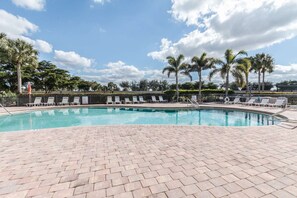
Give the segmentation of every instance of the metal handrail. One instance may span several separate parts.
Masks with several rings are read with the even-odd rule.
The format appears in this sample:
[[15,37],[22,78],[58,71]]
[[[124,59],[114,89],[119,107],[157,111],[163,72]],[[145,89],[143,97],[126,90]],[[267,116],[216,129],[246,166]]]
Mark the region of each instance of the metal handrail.
[[12,115],[12,113],[7,110],[1,103],[0,106],[1,107],[10,115]]

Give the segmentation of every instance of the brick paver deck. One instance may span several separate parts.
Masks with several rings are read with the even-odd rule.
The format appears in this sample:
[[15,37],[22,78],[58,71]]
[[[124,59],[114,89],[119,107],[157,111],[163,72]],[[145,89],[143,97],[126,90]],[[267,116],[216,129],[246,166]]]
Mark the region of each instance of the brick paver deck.
[[177,126],[104,126],[100,127],[82,127],[58,129],[50,129],[30,132],[0,133],[0,197],[75,197],[79,198],[122,197],[126,198],[133,197],[223,197],[297,197],[297,129],[287,129],[280,126],[254,127],[237,127]]

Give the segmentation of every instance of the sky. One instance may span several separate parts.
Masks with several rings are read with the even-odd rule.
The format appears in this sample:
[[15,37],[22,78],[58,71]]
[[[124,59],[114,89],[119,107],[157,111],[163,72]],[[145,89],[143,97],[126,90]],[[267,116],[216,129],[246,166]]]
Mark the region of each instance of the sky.
[[[275,72],[267,76],[267,80],[277,82],[284,80],[297,80],[297,0],[207,0],[74,0],[0,0],[0,32],[4,32],[11,38],[21,38],[32,44],[40,53],[38,59],[51,61],[61,68],[69,70],[72,75],[77,75],[87,80],[95,80],[103,84],[111,81],[116,82],[146,79],[173,80],[162,74],[162,70],[166,65],[166,57],[184,54],[187,60],[194,56],[199,56],[204,52],[213,57],[222,58],[225,50],[231,48],[236,52],[240,50],[246,50],[251,55],[264,52],[273,56],[276,64]],[[218,75],[213,81],[217,82],[223,82]],[[251,75],[251,81],[257,81],[256,75]],[[203,75],[204,80],[207,80],[207,70]],[[181,81],[189,81],[188,77],[183,77]],[[193,74],[195,81],[197,75]]]

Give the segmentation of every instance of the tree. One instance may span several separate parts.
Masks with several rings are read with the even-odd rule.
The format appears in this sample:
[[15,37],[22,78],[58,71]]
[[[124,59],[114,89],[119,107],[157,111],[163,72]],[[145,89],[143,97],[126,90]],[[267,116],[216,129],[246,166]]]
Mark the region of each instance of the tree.
[[275,67],[273,58],[268,54],[265,54],[265,55],[262,68],[261,72],[262,74],[262,89],[264,92],[265,86],[265,74],[266,72],[271,73],[274,71],[274,67]]
[[163,91],[169,89],[169,83],[165,80],[161,81],[160,80],[159,90]]
[[108,90],[111,91],[118,91],[119,89],[117,85],[118,84],[112,83],[114,82],[109,82],[107,85]]
[[194,84],[190,82],[186,82],[180,85],[181,90],[182,89],[187,90],[193,90],[194,88]]
[[191,61],[192,63],[191,67],[191,71],[194,71],[198,73],[199,87],[199,96],[198,94],[199,101],[201,101],[201,97],[202,81],[202,71],[205,70],[214,68],[215,62],[216,62],[214,58],[207,58],[207,54],[205,53],[203,53],[200,57],[194,56]]
[[7,51],[7,56],[10,61],[11,64],[15,66],[17,70],[18,88],[18,92],[22,94],[22,68],[27,67],[32,67],[36,68],[38,65],[38,56],[37,58],[38,53],[33,47],[32,45],[24,41],[19,39],[15,40],[11,40],[9,39]]
[[140,80],[139,83],[139,90],[142,91],[147,91],[148,89],[148,81],[144,79],[145,80]]
[[256,54],[255,56],[251,57],[250,58],[250,59],[252,63],[252,70],[254,70],[256,74],[257,72],[258,78],[258,90],[260,93],[261,89],[261,74],[264,63],[265,54],[264,53],[260,54]]
[[220,75],[225,81],[226,86],[225,87],[226,91],[225,92],[226,98],[228,95],[230,72],[232,76],[236,78],[237,82],[242,82],[242,77],[236,68],[235,68],[238,63],[240,59],[238,56],[243,55],[247,55],[247,53],[243,50],[239,51],[238,53],[234,55],[233,51],[231,49],[227,49],[225,53],[225,61],[221,60],[216,60],[217,65],[221,65],[221,68],[216,68],[211,71],[209,75],[209,79],[211,80],[211,79],[215,74],[220,73]]
[[252,68],[252,64],[250,59],[246,58],[245,58],[241,60],[240,59],[238,66],[237,64],[236,69],[244,75],[245,79],[245,83],[244,83],[246,87],[246,93],[250,92],[249,91],[249,74]]
[[46,92],[50,92],[59,89],[66,89],[72,86],[70,80],[71,78],[68,71],[61,69],[60,69],[55,65],[52,63],[48,61],[40,61],[37,68],[35,71],[32,76],[33,86],[35,89],[39,90],[43,90]]
[[180,54],[177,58],[171,57],[173,56],[168,56],[167,59],[169,65],[164,68],[162,74],[167,73],[167,74],[169,78],[171,74],[173,74],[175,75],[176,87],[176,94],[177,102],[179,99],[179,89],[178,85],[179,79],[179,74],[183,74],[189,76],[188,72],[184,72],[187,71],[188,64],[182,62],[184,59],[184,55]]
[[130,85],[129,81],[124,81],[119,84],[121,87],[122,87],[124,91],[128,91],[130,87]]

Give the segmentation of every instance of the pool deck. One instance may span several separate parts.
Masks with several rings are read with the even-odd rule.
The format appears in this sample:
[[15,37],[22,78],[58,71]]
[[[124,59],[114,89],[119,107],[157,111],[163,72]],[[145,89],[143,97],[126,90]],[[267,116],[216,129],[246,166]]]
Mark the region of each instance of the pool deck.
[[[249,127],[176,126],[155,126],[151,125],[79,127],[4,133],[0,133],[0,197],[12,197],[16,198],[29,197],[75,197],[79,198],[122,197],[126,198],[133,197],[230,197],[257,197],[274,198],[297,197],[297,127],[297,123],[283,123],[275,126]],[[277,108],[257,107],[248,107],[237,105],[212,105],[211,106],[254,110],[275,113],[281,110]],[[47,107],[10,107],[9,111],[16,113],[31,110],[43,109]],[[288,110],[280,114],[292,120],[297,120],[297,110]],[[144,104],[150,107],[186,107],[186,104]],[[0,108],[0,114],[4,114],[4,110]],[[132,106],[143,106],[141,105],[128,105]]]

